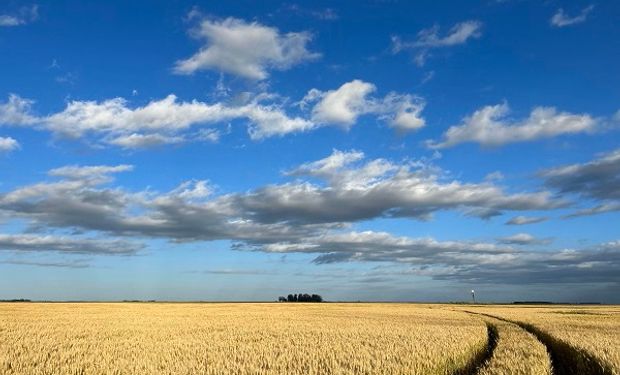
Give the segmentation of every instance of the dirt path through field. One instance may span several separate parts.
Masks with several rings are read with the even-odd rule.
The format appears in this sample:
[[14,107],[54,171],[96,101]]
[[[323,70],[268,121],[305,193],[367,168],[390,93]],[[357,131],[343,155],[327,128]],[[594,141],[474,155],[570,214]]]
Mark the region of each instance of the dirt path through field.
[[471,360],[467,366],[452,373],[452,375],[474,375],[478,374],[480,370],[490,359],[492,357],[497,344],[497,330],[495,326],[486,322],[487,330],[487,344],[485,350],[481,352]]
[[531,324],[523,322],[506,319],[499,316],[478,312],[468,311],[468,313],[486,317],[490,319],[494,319],[519,327],[523,330],[533,335],[538,341],[544,345],[551,359],[552,375],[572,375],[576,374],[587,375],[613,375],[613,371],[607,366],[599,361],[591,354],[578,349],[562,341],[555,338],[539,328]]

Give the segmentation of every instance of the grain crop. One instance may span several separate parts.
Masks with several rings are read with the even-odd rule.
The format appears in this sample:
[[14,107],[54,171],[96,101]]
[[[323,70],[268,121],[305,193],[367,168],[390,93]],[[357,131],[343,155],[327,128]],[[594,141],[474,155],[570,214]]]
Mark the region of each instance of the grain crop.
[[495,332],[495,347],[492,356],[489,360],[481,369],[479,375],[551,375],[551,360],[545,346],[532,335],[516,325],[502,320],[485,317],[484,319]]
[[611,306],[572,306],[551,305],[547,306],[491,306],[468,309],[489,314],[520,323],[525,327],[538,333],[556,351],[560,361],[571,362],[573,367],[581,367],[578,371],[573,368],[573,373],[588,371],[607,374],[620,375],[620,308]]
[[432,306],[398,304],[226,304],[134,303],[31,303],[15,304],[3,303],[0,307],[0,374],[42,374],[259,374],[454,374],[465,368],[487,347],[487,332],[484,322],[465,313]]

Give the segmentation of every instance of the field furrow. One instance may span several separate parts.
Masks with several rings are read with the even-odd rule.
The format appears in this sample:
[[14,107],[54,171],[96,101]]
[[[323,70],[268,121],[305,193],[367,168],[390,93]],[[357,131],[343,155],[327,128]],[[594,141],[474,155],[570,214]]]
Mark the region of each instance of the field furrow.
[[559,375],[569,374],[620,375],[620,314],[617,309],[600,307],[577,308],[564,308],[560,306],[546,307],[509,307],[491,306],[493,307],[477,308],[473,311],[486,314],[515,323],[535,336],[546,345],[551,356],[554,368],[554,374]]
[[556,374],[552,369],[551,359],[545,345],[541,342],[533,335],[516,324],[486,315],[478,315],[483,317],[484,321],[495,330],[495,343],[493,353],[491,357],[480,369],[478,375],[545,375]]

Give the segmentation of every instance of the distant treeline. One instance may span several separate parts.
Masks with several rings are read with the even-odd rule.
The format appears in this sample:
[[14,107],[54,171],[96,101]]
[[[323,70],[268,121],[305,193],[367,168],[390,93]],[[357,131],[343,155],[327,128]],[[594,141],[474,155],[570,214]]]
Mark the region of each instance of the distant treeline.
[[561,302],[539,301],[514,301],[513,304],[520,305],[540,305],[544,304],[553,305],[599,305],[602,303],[600,302],[576,302],[578,303],[572,302]]
[[289,294],[287,297],[281,296],[278,299],[279,302],[323,302],[323,298],[320,295],[316,294]]
[[550,304],[554,304],[553,302],[547,301],[514,301],[513,304],[519,305],[523,304],[524,305],[533,305]]
[[0,302],[31,302],[31,300],[27,299],[2,299],[4,300],[0,300]]

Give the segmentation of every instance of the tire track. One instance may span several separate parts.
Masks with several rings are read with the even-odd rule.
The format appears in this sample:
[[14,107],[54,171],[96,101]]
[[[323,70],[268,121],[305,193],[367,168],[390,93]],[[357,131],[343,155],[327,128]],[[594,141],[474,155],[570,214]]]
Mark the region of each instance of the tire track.
[[479,371],[487,362],[492,356],[495,349],[497,345],[497,341],[498,337],[497,330],[495,326],[489,323],[485,322],[487,329],[487,344],[485,348],[474,356],[474,358],[463,368],[457,370],[452,373],[452,375],[476,375]]
[[612,369],[587,352],[574,347],[563,341],[556,338],[532,324],[511,320],[493,315],[479,312],[465,311],[471,314],[479,315],[503,321],[517,326],[533,335],[546,347],[551,359],[552,370],[554,375],[572,375],[576,374],[585,375],[614,375]]

